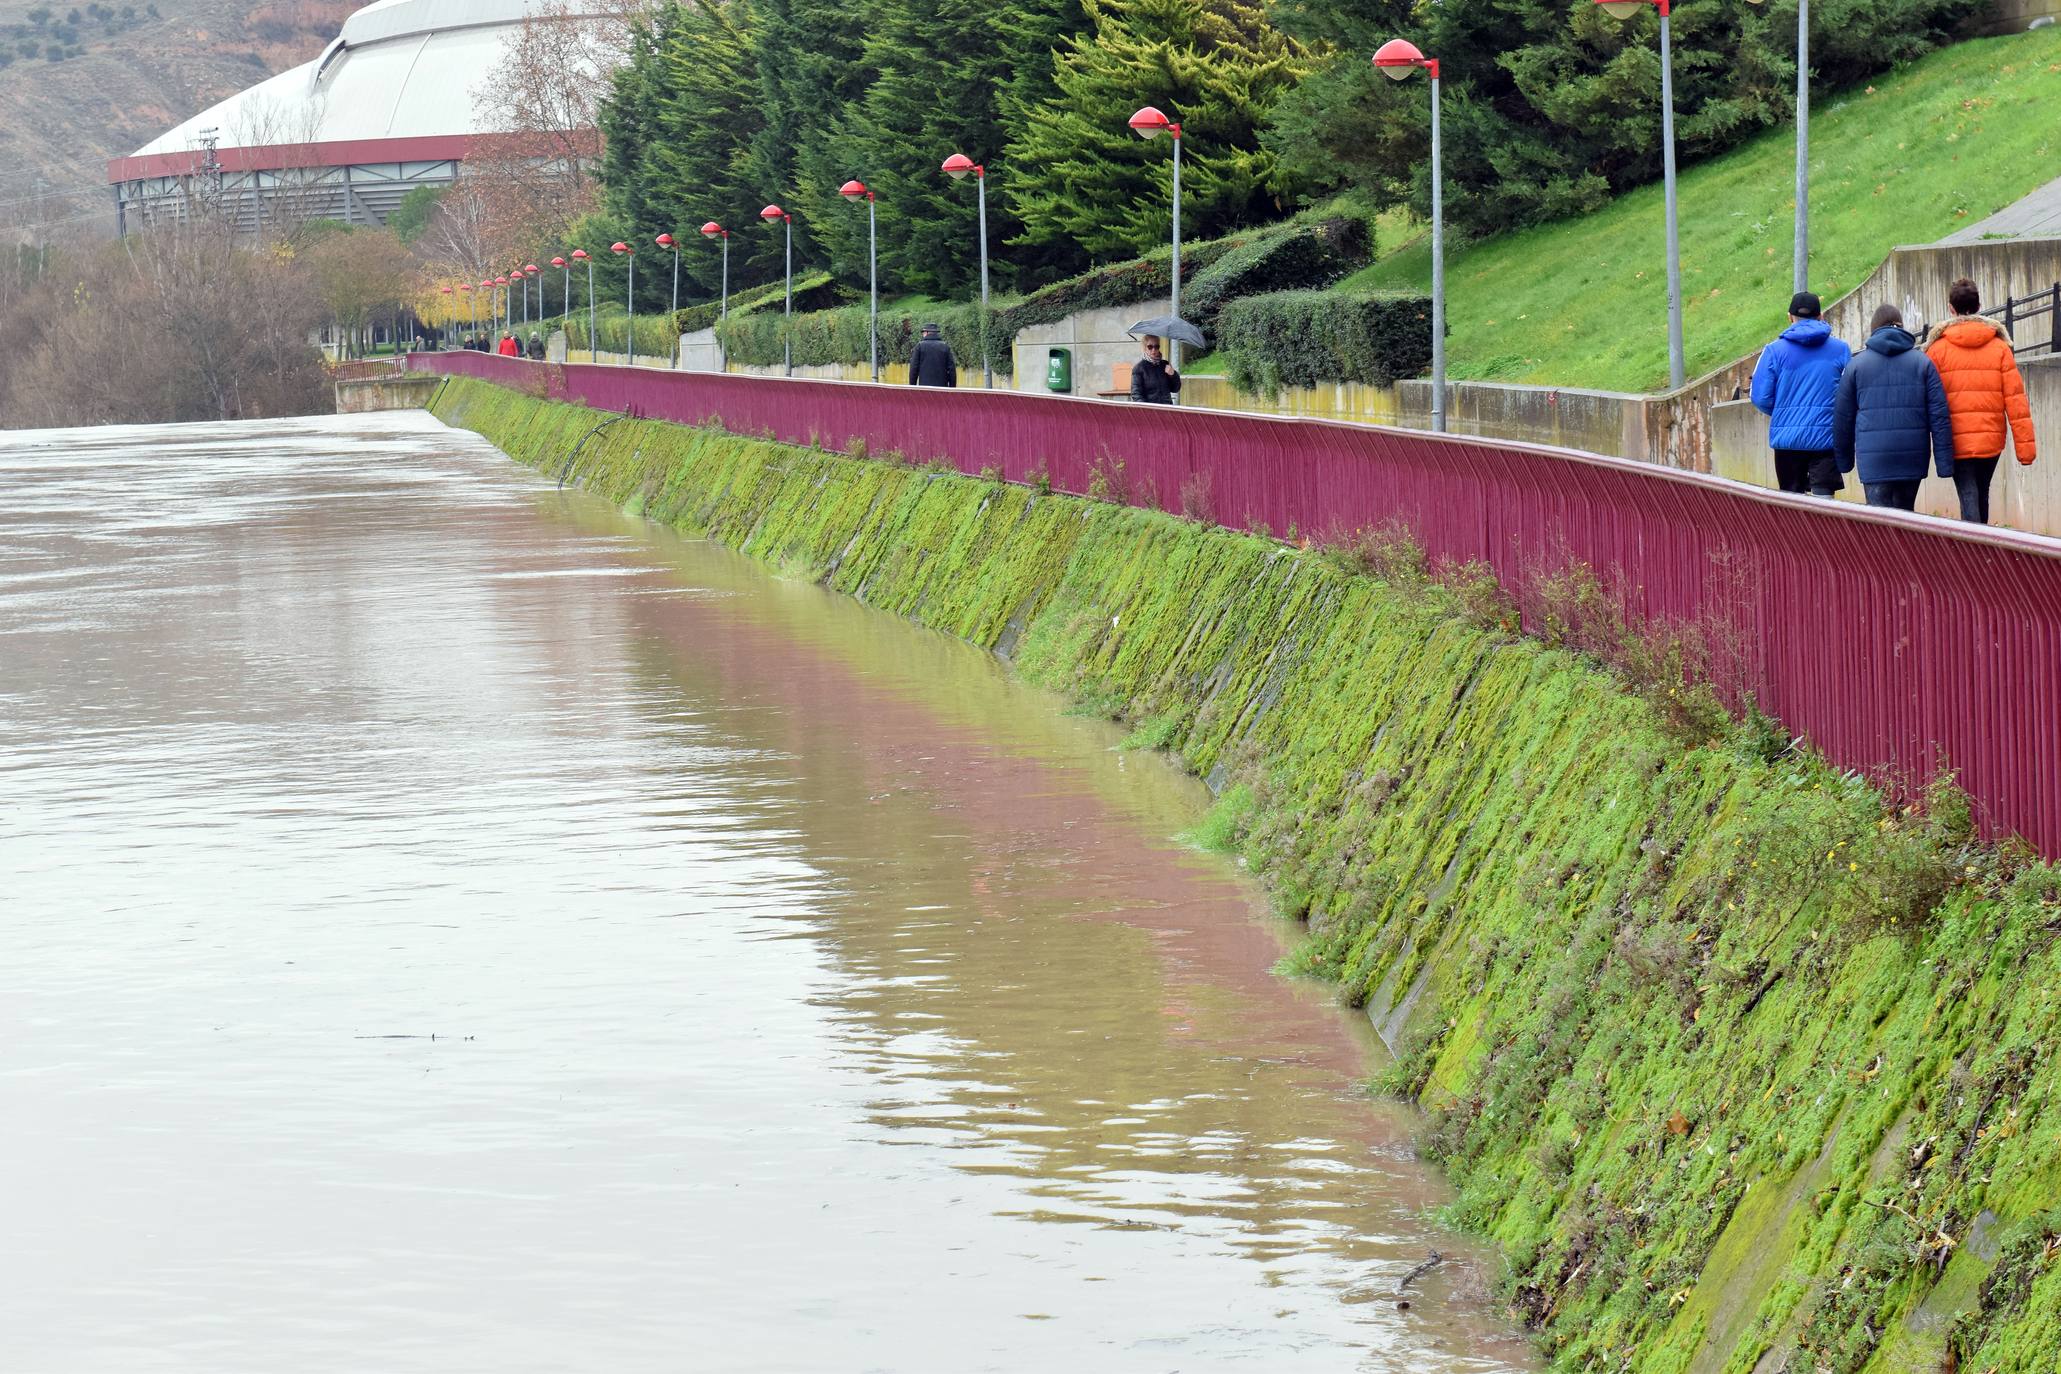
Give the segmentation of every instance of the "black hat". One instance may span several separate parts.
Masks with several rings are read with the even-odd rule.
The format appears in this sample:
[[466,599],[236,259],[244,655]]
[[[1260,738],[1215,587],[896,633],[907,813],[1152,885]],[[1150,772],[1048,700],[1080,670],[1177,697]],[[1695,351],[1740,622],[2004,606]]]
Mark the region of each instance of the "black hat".
[[1821,316],[1822,302],[1816,294],[1806,291],[1800,291],[1794,294],[1789,305],[1788,313],[1801,319],[1816,319]]
[[940,326],[934,323],[925,323],[920,326],[920,332],[924,334],[934,334],[940,332]]

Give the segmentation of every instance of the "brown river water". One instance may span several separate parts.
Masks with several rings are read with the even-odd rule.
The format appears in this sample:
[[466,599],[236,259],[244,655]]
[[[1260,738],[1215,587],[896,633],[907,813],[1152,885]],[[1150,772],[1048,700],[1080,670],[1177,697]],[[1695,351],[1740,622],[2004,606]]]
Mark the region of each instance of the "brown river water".
[[[1534,1367],[1482,1294],[1495,1260],[1432,1219],[1448,1193],[1410,1149],[1417,1121],[1360,1089],[1380,1054],[1362,1019],[1269,970],[1289,938],[1236,866],[1176,840],[1208,806],[1200,786],[966,646],[544,483],[479,440],[416,413],[334,420],[0,434],[0,1368],[9,1372],[294,1371],[1472,1371]],[[1394,1301],[1395,1283],[1433,1247],[1457,1257]]]

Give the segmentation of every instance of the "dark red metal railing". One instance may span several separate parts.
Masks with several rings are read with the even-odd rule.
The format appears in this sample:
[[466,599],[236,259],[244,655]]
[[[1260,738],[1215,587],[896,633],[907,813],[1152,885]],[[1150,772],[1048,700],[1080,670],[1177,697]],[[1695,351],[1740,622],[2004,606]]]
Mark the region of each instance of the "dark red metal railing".
[[1098,472],[1140,504],[1206,515],[1228,526],[1318,536],[1403,521],[1430,557],[1485,561],[1510,588],[1573,558],[1625,587],[1635,617],[1731,625],[1744,645],[1739,686],[1833,761],[1903,785],[1952,767],[1992,833],[2017,831],[2048,855],[2061,854],[2061,541],[1792,495],[1689,472],[1572,451],[1360,425],[974,389],[955,390],[527,362],[471,353],[414,354],[411,367],[504,382],[597,408],[841,449],[860,439],[876,455],[894,452],[1025,482],[1044,472],[1055,489],[1084,494]]

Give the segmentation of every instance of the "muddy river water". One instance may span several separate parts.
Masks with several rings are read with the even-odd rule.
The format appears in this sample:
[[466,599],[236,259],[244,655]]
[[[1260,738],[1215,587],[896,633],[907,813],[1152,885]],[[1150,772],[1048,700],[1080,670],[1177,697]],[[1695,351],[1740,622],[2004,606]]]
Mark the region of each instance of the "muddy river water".
[[[12,1374],[221,1371],[1430,1371],[1529,1369],[1532,1357],[1480,1295],[1494,1259],[1436,1226],[1443,1184],[1411,1155],[1412,1119],[1361,1091],[1379,1053],[1361,1020],[1269,970],[1287,939],[1236,866],[1176,840],[1207,808],[1201,788],[968,647],[545,483],[473,437],[416,414],[319,421],[0,434],[0,1366]],[[1395,1304],[1395,1283],[1433,1247],[1456,1256]]]

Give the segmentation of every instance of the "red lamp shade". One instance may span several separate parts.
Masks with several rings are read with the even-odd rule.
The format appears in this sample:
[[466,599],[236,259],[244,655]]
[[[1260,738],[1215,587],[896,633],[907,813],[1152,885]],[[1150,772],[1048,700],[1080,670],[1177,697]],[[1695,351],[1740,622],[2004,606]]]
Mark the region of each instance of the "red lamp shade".
[[460,283],[457,288],[458,291],[469,293],[473,291],[473,286],[469,283]]
[[769,204],[759,213],[762,219],[769,222],[788,218],[787,214],[778,204]]
[[725,236],[726,232],[718,222],[711,220],[703,225],[700,230],[703,236],[712,239]]
[[662,233],[655,238],[656,245],[662,248],[672,248],[675,243],[673,236],[668,233]]
[[840,195],[848,200],[855,201],[862,199],[870,198],[871,194],[863,182],[853,179],[840,186]]
[[448,295],[453,294],[453,287],[449,285],[445,285],[440,288],[440,293]]
[[505,277],[497,277],[494,282],[495,286],[504,287],[509,284],[509,278]]
[[527,274],[538,274],[541,270],[537,264],[531,263],[525,265],[524,270]]
[[1381,46],[1373,56],[1373,65],[1392,78],[1399,80],[1407,78],[1417,68],[1426,64],[1423,54],[1416,46],[1403,39],[1393,39]]
[[1147,106],[1137,111],[1128,122],[1130,127],[1144,139],[1152,139],[1168,132],[1174,127],[1166,115],[1155,107]]
[[576,261],[583,261],[587,260],[589,255],[582,249],[575,249],[571,255],[572,259]]
[[554,267],[563,268],[568,266],[567,259],[562,256],[556,256],[551,259],[551,265]]
[[984,169],[973,163],[971,159],[960,153],[955,153],[944,161],[940,168],[942,172],[956,181],[962,179],[970,173],[983,173]]
[[617,254],[628,254],[634,251],[626,242],[618,241],[612,245],[612,251]]

